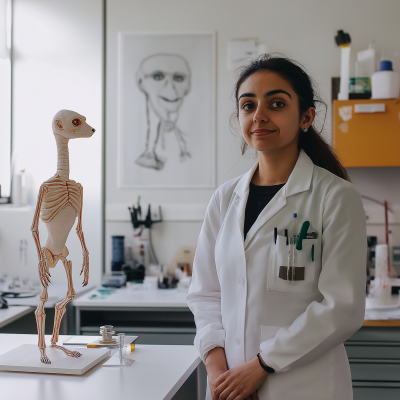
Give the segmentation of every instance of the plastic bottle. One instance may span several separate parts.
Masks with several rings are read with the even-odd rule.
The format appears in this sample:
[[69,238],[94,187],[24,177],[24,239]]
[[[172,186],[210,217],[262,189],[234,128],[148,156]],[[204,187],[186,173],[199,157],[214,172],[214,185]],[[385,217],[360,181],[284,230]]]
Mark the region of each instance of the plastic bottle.
[[392,66],[392,61],[384,60],[380,62],[380,70],[376,72],[372,75],[371,81],[372,99],[385,99],[398,98],[400,94],[400,79],[398,74],[394,72]]
[[355,73],[354,86],[352,92],[355,93],[371,93],[371,78],[375,70],[376,63],[375,62],[375,50],[371,41],[369,48],[363,51],[357,52],[357,61],[355,65]]

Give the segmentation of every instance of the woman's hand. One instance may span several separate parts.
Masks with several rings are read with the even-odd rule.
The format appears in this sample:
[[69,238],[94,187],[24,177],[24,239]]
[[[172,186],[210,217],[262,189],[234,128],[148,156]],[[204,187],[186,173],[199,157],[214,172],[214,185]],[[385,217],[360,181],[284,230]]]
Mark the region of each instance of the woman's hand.
[[218,400],[218,397],[214,393],[216,386],[213,384],[216,379],[228,370],[225,353],[224,349],[220,347],[217,347],[211,350],[210,350],[206,358],[205,362],[211,394],[212,400]]
[[210,384],[212,399],[225,400],[234,400],[258,399],[256,392],[269,375],[259,364],[257,357],[239,366],[226,371]]

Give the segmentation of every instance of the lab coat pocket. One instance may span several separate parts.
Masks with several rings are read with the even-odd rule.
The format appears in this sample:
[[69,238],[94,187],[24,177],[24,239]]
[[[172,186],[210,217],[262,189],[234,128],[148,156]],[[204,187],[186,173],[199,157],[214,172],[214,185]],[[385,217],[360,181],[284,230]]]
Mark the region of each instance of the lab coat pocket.
[[315,279],[315,255],[317,239],[304,239],[303,241],[302,250],[296,250],[297,256],[296,267],[304,267],[301,269],[302,275],[304,272],[304,279],[295,281],[293,282],[279,277],[279,272],[282,267],[287,267],[288,263],[288,255],[289,247],[286,243],[286,237],[278,235],[277,238],[276,244],[272,244],[272,249],[270,254],[270,258],[268,276],[267,289],[273,291],[297,293],[310,293]]

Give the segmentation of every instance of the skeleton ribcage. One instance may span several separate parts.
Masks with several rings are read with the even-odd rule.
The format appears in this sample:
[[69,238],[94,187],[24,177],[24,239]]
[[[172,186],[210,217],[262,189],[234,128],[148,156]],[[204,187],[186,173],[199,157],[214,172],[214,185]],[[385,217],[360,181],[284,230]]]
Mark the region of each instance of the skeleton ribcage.
[[70,205],[79,215],[79,212],[81,203],[80,186],[81,185],[72,180],[65,181],[57,176],[45,182],[44,185],[46,189],[43,198],[41,209],[41,219],[45,222],[49,222],[57,215],[59,211]]

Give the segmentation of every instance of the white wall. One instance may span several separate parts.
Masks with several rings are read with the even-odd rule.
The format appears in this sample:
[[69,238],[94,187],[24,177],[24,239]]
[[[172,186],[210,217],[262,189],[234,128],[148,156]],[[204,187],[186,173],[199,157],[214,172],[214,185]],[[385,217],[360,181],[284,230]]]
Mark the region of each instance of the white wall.
[[[246,1],[236,0],[154,0],[150,1],[132,0],[108,0],[107,17],[107,142],[106,204],[120,204],[125,206],[134,202],[140,193],[144,202],[160,204],[181,203],[207,203],[213,190],[117,190],[117,144],[116,137],[117,115],[117,69],[118,65],[117,38],[118,31],[156,32],[161,31],[169,32],[217,31],[217,185],[244,172],[251,162],[242,158],[239,151],[239,141],[229,132],[228,121],[234,105],[230,97],[234,82],[234,74],[226,69],[227,41],[234,39],[254,38],[267,45],[267,50],[280,52],[302,63],[318,83],[323,97],[330,107],[330,95],[331,77],[340,75],[340,51],[334,40],[337,30],[342,29],[350,33],[352,40],[353,63],[355,53],[368,47],[370,40],[374,39],[379,56],[382,49],[394,62],[395,69],[400,72],[400,58],[393,59],[393,53],[400,47],[400,30],[398,20],[400,13],[400,2],[389,0],[340,0],[332,1],[310,0],[283,0],[279,1],[251,0]],[[400,181],[398,168],[352,170],[351,174],[360,192],[382,201],[386,198],[391,203],[400,203],[398,189]],[[195,245],[201,222],[166,222],[154,228],[155,247],[161,262],[168,262],[179,245],[188,244]],[[129,222],[110,221],[106,222],[106,267],[110,262],[110,235],[119,233],[133,235]],[[369,234],[378,234],[380,242],[384,240],[383,224],[369,226]],[[395,241],[400,245],[400,230],[398,225],[393,227]],[[326,135],[330,138],[330,123],[331,109],[327,115]]]
[[[17,162],[17,169],[26,168],[29,178],[29,203],[35,204],[40,184],[52,176],[56,170],[56,147],[51,125],[54,114],[61,109],[71,109],[85,115],[89,124],[96,128],[96,132],[91,139],[70,141],[70,178],[79,182],[84,186],[83,229],[90,254],[90,283],[99,284],[101,275],[101,188],[102,98],[102,0],[14,0],[14,62],[13,144]],[[8,273],[12,276],[37,277],[37,253],[30,231],[33,215],[33,208],[9,212],[0,208],[0,273]],[[74,283],[79,285],[82,260],[80,243],[73,228],[67,243],[73,265]],[[19,246],[21,238],[28,241],[28,265],[19,262]],[[51,273],[53,282],[65,281],[65,273],[61,263]],[[42,246],[46,238],[46,228],[41,224],[39,229]]]

